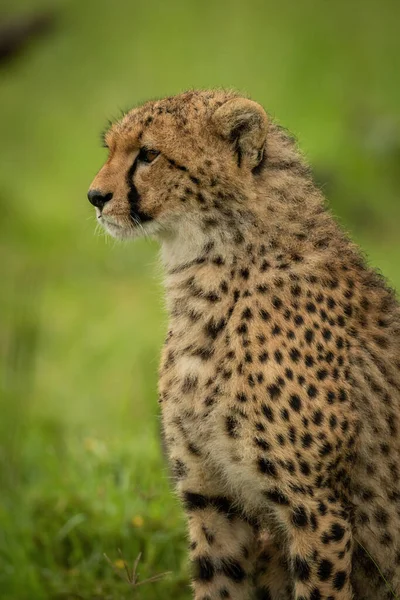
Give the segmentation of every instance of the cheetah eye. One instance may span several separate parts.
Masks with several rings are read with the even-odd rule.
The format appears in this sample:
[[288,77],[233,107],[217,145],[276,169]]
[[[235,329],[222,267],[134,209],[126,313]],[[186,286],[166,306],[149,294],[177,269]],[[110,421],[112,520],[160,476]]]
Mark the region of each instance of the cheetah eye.
[[138,160],[145,163],[150,163],[154,161],[160,153],[159,151],[152,149],[145,148],[141,148],[138,155]]

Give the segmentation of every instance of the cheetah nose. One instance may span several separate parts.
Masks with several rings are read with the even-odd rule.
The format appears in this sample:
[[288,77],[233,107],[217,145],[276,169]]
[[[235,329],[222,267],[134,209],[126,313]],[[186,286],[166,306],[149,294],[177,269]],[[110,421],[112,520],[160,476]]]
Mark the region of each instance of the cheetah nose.
[[87,196],[91,204],[101,210],[108,201],[112,199],[113,195],[111,192],[105,194],[100,191],[96,189],[90,189]]

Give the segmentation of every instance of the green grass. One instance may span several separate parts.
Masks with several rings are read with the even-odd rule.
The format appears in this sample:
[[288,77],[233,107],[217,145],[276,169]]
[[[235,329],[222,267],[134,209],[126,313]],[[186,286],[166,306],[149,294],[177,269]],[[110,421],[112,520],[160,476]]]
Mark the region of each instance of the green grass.
[[[183,517],[170,487],[168,474],[159,446],[159,419],[156,396],[157,363],[166,323],[158,274],[156,245],[143,241],[123,246],[96,234],[93,213],[84,195],[104,156],[98,137],[105,122],[123,109],[150,97],[175,93],[191,87],[231,86],[249,93],[297,135],[337,215],[395,286],[400,287],[399,198],[400,120],[399,35],[400,6],[396,0],[352,2],[236,0],[211,1],[155,0],[151,3],[101,0],[49,2],[3,0],[0,16],[51,7],[57,17],[54,33],[32,44],[26,53],[0,72],[0,213],[0,263],[2,287],[0,302],[1,411],[0,436],[0,597],[9,600],[61,599],[190,598]],[[140,577],[145,578],[170,570],[168,578],[133,589],[116,574],[104,557],[104,552],[122,573],[119,551],[131,564],[141,551]]]

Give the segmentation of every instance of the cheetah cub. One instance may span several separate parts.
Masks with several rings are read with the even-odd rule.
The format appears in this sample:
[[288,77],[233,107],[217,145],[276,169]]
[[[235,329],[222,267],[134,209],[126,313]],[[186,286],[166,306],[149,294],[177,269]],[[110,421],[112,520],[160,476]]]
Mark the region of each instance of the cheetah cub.
[[[105,133],[108,159],[93,181],[88,195],[100,222],[110,234],[121,239],[149,235],[160,240],[170,325],[160,367],[159,394],[165,440],[178,491],[188,518],[195,600],[382,600],[400,596],[400,310],[393,293],[335,223],[290,135],[271,121],[260,104],[227,91],[192,91],[134,108]],[[260,531],[269,540],[260,548]]]

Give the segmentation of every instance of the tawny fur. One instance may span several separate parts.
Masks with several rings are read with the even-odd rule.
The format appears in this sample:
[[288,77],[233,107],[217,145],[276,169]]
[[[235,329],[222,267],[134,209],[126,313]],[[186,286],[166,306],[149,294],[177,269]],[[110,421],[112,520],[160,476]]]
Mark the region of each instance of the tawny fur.
[[[165,441],[178,492],[187,513],[195,599],[270,600],[382,600],[400,594],[400,310],[393,293],[382,278],[367,266],[362,256],[334,221],[291,137],[269,119],[260,105],[228,91],[199,91],[151,102],[129,112],[105,134],[110,156],[91,186],[98,191],[97,216],[112,235],[123,238],[152,234],[160,241],[170,326],[162,355],[159,390]],[[158,151],[147,160],[143,148]]]

